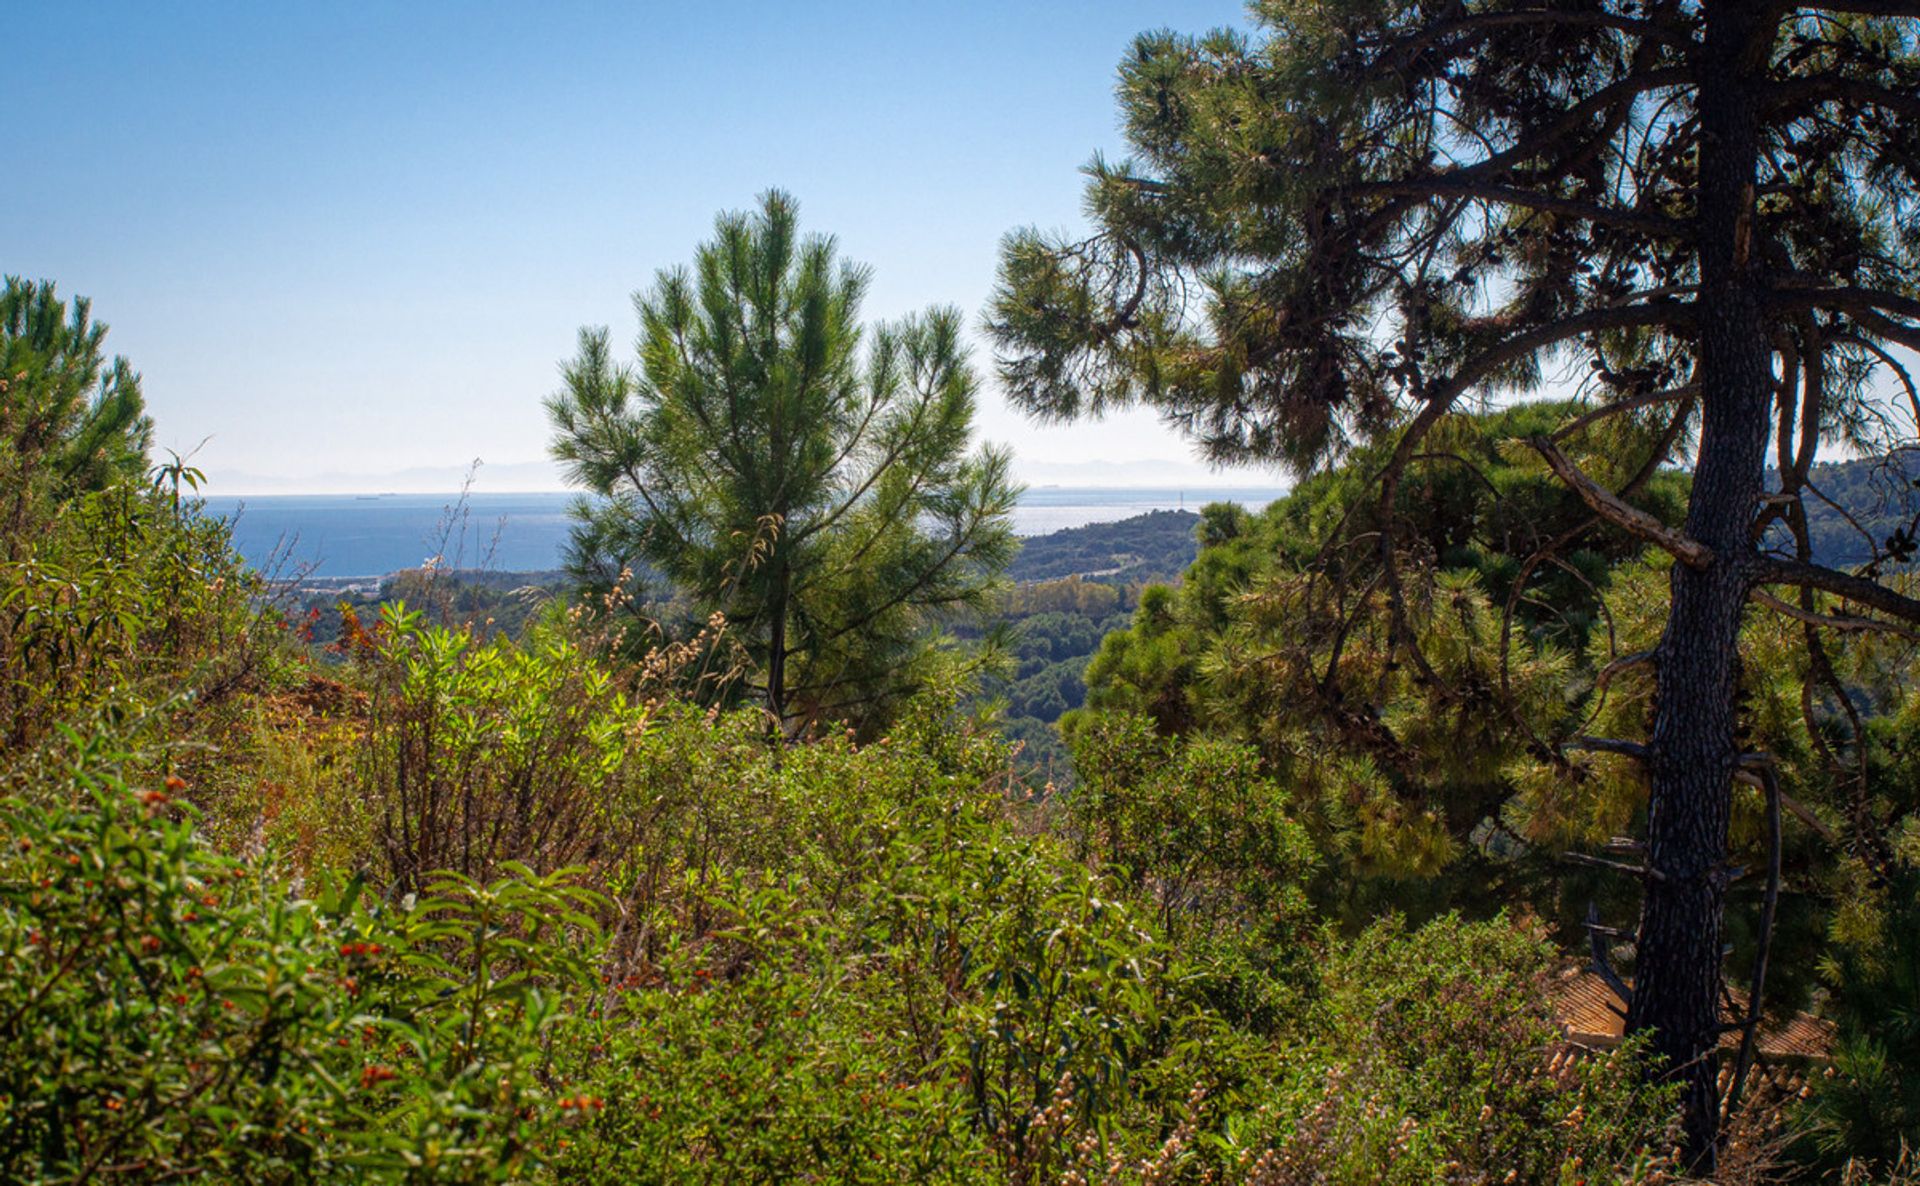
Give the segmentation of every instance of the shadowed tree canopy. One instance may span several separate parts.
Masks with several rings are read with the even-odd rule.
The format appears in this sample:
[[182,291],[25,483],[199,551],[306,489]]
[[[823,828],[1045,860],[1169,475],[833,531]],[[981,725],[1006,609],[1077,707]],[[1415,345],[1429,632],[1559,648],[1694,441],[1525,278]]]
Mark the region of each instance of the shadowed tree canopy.
[[[1845,699],[1821,654],[1820,632],[1896,629],[1920,610],[1876,564],[1852,573],[1814,564],[1804,528],[1809,474],[1823,444],[1882,453],[1912,440],[1920,406],[1902,350],[1920,346],[1920,62],[1914,47],[1920,4],[1890,0],[1798,4],[1769,0],[1262,0],[1251,6],[1260,34],[1143,35],[1121,67],[1120,101],[1133,158],[1088,167],[1093,234],[1077,241],[1020,231],[1007,240],[991,317],[1012,397],[1039,416],[1064,419],[1136,402],[1154,407],[1218,458],[1313,468],[1366,441],[1384,445],[1372,542],[1399,658],[1448,693],[1408,622],[1402,568],[1423,559],[1396,512],[1395,488],[1431,433],[1464,400],[1512,399],[1543,390],[1580,396],[1584,423],[1612,416],[1642,424],[1654,446],[1632,457],[1569,457],[1559,433],[1536,433],[1525,445],[1602,521],[1674,556],[1667,627],[1648,655],[1658,688],[1643,737],[1601,739],[1642,766],[1650,795],[1630,1018],[1686,1082],[1689,1145],[1701,1166],[1713,1160],[1717,1109],[1714,1076],[1731,794],[1744,781],[1778,802],[1769,764],[1736,737],[1737,636],[1750,604],[1795,619],[1809,631],[1811,698]],[[1635,505],[1637,482],[1668,460],[1694,468],[1685,520],[1674,528]],[[1862,816],[1845,842],[1867,844],[1878,821]]]
[[759,690],[772,714],[790,729],[820,719],[872,720],[916,685],[945,615],[981,608],[1014,550],[1009,517],[1016,495],[1003,450],[970,448],[976,385],[961,339],[962,317],[944,307],[864,332],[858,316],[869,272],[838,260],[832,239],[800,234],[793,200],[771,191],[753,213],[725,213],[689,268],[665,270],[635,302],[640,324],[638,369],[615,363],[605,329],[581,331],[579,354],[564,367],[565,386],[546,404],[556,431],[554,454],[593,499],[579,504],[573,559],[576,572],[605,586],[644,566],[662,575],[702,613],[720,611],[755,661]]
[[58,298],[53,283],[24,281],[9,275],[0,289],[0,441],[9,442],[8,479],[23,494],[27,487],[45,484],[59,498],[145,475],[152,430],[141,393],[139,376],[124,357],[106,358],[103,345],[108,327],[91,319],[90,301],[80,297],[70,304]]

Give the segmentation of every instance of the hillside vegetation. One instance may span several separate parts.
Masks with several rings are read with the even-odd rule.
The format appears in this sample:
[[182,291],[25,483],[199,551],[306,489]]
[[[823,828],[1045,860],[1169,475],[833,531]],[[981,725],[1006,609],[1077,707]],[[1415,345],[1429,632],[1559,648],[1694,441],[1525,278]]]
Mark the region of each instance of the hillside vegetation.
[[10,1180],[425,1181],[1542,1182],[1667,1180],[1668,1096],[1641,1086],[1629,1051],[1550,1074],[1552,946],[1525,913],[1332,927],[1314,888],[1348,857],[1319,836],[1310,802],[1266,773],[1257,747],[1228,739],[1164,739],[1139,719],[1083,732],[1084,794],[1037,800],[1008,776],[1008,744],[956,708],[958,687],[929,687],[871,744],[834,736],[784,745],[755,710],[707,708],[689,646],[628,655],[607,612],[555,603],[517,640],[444,625],[398,603],[347,627],[327,655],[301,640],[193,505],[190,470],[41,504],[6,568],[7,784],[0,865],[0,997],[14,1004],[0,1031],[0,1174]]
[[[863,320],[872,275],[771,189],[636,295],[633,358],[588,325],[545,402],[553,456],[582,493],[560,578],[408,571],[354,601],[306,601],[241,562],[187,459],[156,459],[139,379],[85,303],[10,277],[0,295],[0,1183],[1003,1183],[1009,1186],[1652,1186],[1690,1181],[1912,1186],[1920,1175],[1920,604],[1906,412],[1880,397],[1920,338],[1912,5],[1259,1],[1246,32],[1144,34],[1120,66],[1123,157],[1088,165],[1084,240],[1029,228],[1006,235],[985,323],[1005,396],[1056,423],[1143,405],[1214,461],[1283,466],[1298,484],[1261,511],[1223,503],[1015,544],[1010,453],[975,439],[980,384],[958,309]],[[1835,445],[1884,462],[1816,465]]]
[[[635,648],[617,604],[552,601],[516,640],[394,602],[373,616],[348,615],[330,653],[307,641],[194,504],[195,470],[172,464],[142,482],[30,486],[0,565],[0,779],[0,1179],[42,1182],[1434,1182],[1654,1181],[1668,1174],[1670,1094],[1644,1086],[1631,1052],[1551,1068],[1553,948],[1526,914],[1332,927],[1310,894],[1330,859],[1290,787],[1269,777],[1255,748],[1223,739],[1167,740],[1137,722],[1106,731],[1081,761],[1089,793],[1037,798],[1009,774],[1009,744],[959,706],[962,684],[934,679],[868,740],[831,730],[787,740],[759,707],[729,704],[709,680],[731,625],[715,616],[705,638]],[[0,439],[8,474],[33,473],[35,441]]]
[[[1590,1062],[1568,1081],[1545,1077],[1547,948],[1515,921],[1376,926],[1344,938],[1316,923],[1300,891],[1318,858],[1279,788],[1236,746],[1116,739],[1111,792],[1094,804],[1035,802],[1007,782],[1005,744],[956,715],[951,691],[928,690],[872,745],[832,738],[788,748],[751,712],[687,704],[675,653],[620,659],[585,608],[551,614],[518,643],[447,629],[398,606],[346,632],[343,664],[324,666],[265,610],[212,524],[166,490],[114,487],[48,508],[28,561],[11,564],[9,634],[11,737],[0,884],[0,984],[14,1007],[1,1030],[0,1163],[8,1179],[300,1181],[836,1181],[1275,1180],[1292,1164],[1354,1182],[1451,1174],[1548,1182],[1574,1160],[1646,1178],[1657,1164],[1663,1099],[1639,1087],[1625,1060]],[[69,679],[21,679],[45,646],[65,657]],[[52,590],[40,578],[51,569],[113,575]],[[108,513],[120,531],[75,530]]]

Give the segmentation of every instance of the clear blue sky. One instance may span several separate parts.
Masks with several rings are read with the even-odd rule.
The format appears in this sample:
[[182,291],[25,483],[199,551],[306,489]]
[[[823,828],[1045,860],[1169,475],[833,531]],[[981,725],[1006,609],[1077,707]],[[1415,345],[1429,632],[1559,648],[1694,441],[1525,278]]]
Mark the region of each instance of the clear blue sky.
[[[113,347],[142,371],[163,444],[183,448],[211,436],[199,458],[212,473],[290,476],[540,460],[548,433],[539,405],[582,323],[606,324],[631,341],[630,292],[688,255],[720,209],[741,207],[772,184],[797,195],[808,227],[837,234],[845,253],[876,268],[868,313],[889,318],[931,303],[955,303],[977,320],[991,285],[998,237],[1017,224],[1079,225],[1080,167],[1096,149],[1120,150],[1112,91],[1115,67],[1134,33],[1164,25],[1192,31],[1244,21],[1237,0],[1091,0],[1087,2],[554,4],[73,4],[33,1],[9,6],[7,104],[12,174],[0,188],[0,267],[93,297]],[[1187,459],[1188,449],[1148,416],[1047,431],[1029,425],[988,390],[981,429],[1033,461]]]

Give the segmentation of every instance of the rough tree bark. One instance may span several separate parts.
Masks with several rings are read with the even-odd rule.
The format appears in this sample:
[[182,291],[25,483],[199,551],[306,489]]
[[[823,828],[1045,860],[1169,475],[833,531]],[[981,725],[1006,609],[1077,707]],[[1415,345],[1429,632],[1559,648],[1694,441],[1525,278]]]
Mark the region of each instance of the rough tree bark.
[[1711,1170],[1715,1160],[1718,1015],[1731,789],[1740,753],[1736,735],[1737,636],[1749,580],[1747,535],[1761,495],[1773,376],[1761,292],[1750,250],[1759,105],[1755,91],[1768,44],[1763,6],[1735,0],[1707,4],[1706,64],[1700,83],[1701,164],[1698,227],[1702,288],[1697,357],[1702,417],[1701,440],[1685,530],[1714,554],[1705,565],[1674,564],[1670,616],[1657,653],[1657,690],[1648,767],[1651,785],[1647,874],[1628,1030],[1653,1030],[1652,1045],[1683,1085],[1688,1158],[1696,1172]]

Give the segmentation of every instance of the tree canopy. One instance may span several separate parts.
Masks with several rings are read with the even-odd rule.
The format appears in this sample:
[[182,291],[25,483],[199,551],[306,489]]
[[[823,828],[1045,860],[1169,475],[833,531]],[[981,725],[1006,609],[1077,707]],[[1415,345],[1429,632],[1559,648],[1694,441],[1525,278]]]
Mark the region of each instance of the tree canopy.
[[144,477],[152,432],[137,374],[124,357],[107,358],[103,346],[108,327],[91,319],[91,301],[77,297],[71,304],[57,297],[54,284],[8,276],[0,288],[0,439],[17,508],[29,487],[46,485],[57,498],[103,488],[116,480]]
[[[1119,95],[1132,158],[1088,167],[1094,234],[1078,241],[1021,231],[1007,241],[992,317],[1012,395],[1041,417],[1067,418],[1137,401],[1155,407],[1217,457],[1312,468],[1365,441],[1385,443],[1373,538],[1395,657],[1450,694],[1411,619],[1402,570],[1416,560],[1394,490],[1460,400],[1513,399],[1554,385],[1587,401],[1580,416],[1641,422],[1657,447],[1642,456],[1574,460],[1557,433],[1535,433],[1526,445],[1602,521],[1674,556],[1665,631],[1645,656],[1658,686],[1642,733],[1598,742],[1643,767],[1650,793],[1630,1016],[1687,1084],[1688,1145],[1700,1166],[1712,1163],[1718,1105],[1714,1081],[1732,787],[1745,781],[1777,801],[1773,767],[1745,751],[1736,732],[1737,634],[1752,601],[1815,632],[1920,620],[1920,605],[1887,582],[1815,564],[1805,534],[1806,479],[1824,442],[1884,449],[1912,437],[1920,403],[1895,348],[1920,344],[1919,68],[1913,3],[1634,0],[1543,6],[1517,2],[1268,0],[1252,5],[1258,36],[1146,34],[1122,64]],[[1671,526],[1635,503],[1636,477],[1667,460],[1692,461],[1686,518]],[[1814,659],[1808,710],[1845,694],[1827,661]],[[1792,546],[1757,548],[1775,521],[1788,525]],[[1769,453],[1782,477],[1777,493],[1764,485]],[[1883,399],[1890,378],[1909,406]]]
[[626,580],[642,564],[664,575],[703,615],[719,610],[755,661],[757,690],[781,722],[870,718],[912,690],[943,616],[980,607],[1014,551],[1008,516],[1016,496],[1005,451],[970,446],[977,381],[967,361],[959,312],[940,308],[866,330],[858,319],[869,272],[839,259],[832,238],[801,235],[794,200],[770,191],[755,212],[723,214],[690,268],[665,269],[635,302],[640,324],[638,369],[615,363],[606,330],[582,330],[579,352],[564,368],[565,387],[547,402],[555,431],[554,453],[593,500],[581,502],[573,550],[575,572],[604,587]]

